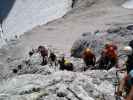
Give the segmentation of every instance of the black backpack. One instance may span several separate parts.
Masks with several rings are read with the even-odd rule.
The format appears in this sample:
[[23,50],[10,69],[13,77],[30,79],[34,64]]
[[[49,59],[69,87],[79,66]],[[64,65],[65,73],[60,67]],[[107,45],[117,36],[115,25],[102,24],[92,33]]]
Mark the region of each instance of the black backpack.
[[129,46],[131,46],[133,50],[133,40],[132,40],[129,42]]
[[[132,54],[128,56],[127,63],[126,61],[127,70],[128,74],[132,69],[133,71],[133,51]],[[129,46],[132,47],[133,50],[133,41],[132,39],[129,43]]]

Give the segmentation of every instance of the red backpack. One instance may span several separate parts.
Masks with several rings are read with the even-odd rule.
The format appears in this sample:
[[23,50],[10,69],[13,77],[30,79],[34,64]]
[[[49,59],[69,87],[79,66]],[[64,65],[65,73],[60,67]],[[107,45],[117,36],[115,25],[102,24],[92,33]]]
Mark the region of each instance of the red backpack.
[[113,46],[111,46],[107,48],[107,56],[112,59],[117,59],[117,48]]

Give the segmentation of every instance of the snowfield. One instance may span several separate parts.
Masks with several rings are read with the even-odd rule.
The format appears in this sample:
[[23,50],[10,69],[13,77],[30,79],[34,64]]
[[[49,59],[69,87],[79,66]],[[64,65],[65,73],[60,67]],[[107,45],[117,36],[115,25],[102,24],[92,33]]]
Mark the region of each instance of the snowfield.
[[[54,20],[63,16],[69,11],[71,10],[72,0],[38,0],[16,0],[13,5],[13,6],[6,19],[3,20],[2,27],[4,33],[0,33],[2,34],[1,38],[4,39],[9,39],[14,38],[15,35],[19,36],[20,35],[38,25],[40,25],[48,23],[50,21]],[[7,3],[12,1],[8,0],[7,1]],[[1,9],[0,11],[2,12]],[[1,42],[0,44],[2,45]],[[2,3],[1,4],[2,6]]]

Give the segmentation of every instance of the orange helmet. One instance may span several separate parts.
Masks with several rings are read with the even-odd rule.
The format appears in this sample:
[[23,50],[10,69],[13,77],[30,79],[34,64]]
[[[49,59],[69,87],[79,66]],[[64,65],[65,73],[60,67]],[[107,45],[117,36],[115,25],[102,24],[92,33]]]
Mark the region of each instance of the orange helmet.
[[85,59],[90,59],[95,56],[90,48],[88,48],[84,49],[84,51],[82,57]]
[[87,53],[92,53],[92,50],[90,48],[86,48],[85,51]]

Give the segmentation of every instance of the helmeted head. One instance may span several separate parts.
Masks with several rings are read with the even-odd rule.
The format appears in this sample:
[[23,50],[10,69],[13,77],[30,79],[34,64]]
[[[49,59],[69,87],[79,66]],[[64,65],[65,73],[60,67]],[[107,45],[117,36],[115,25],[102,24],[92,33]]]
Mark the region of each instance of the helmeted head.
[[105,47],[106,48],[110,47],[112,44],[112,42],[106,42]]
[[40,45],[38,48],[38,52],[39,51],[43,48],[45,47]]
[[117,46],[112,42],[107,42],[105,45],[105,47],[106,49],[111,48],[115,50],[117,50]]
[[92,53],[92,50],[90,48],[86,48],[85,51],[85,53]]
[[124,54],[129,55],[131,55],[133,51],[132,49],[133,48],[129,46],[125,46],[123,49]]

